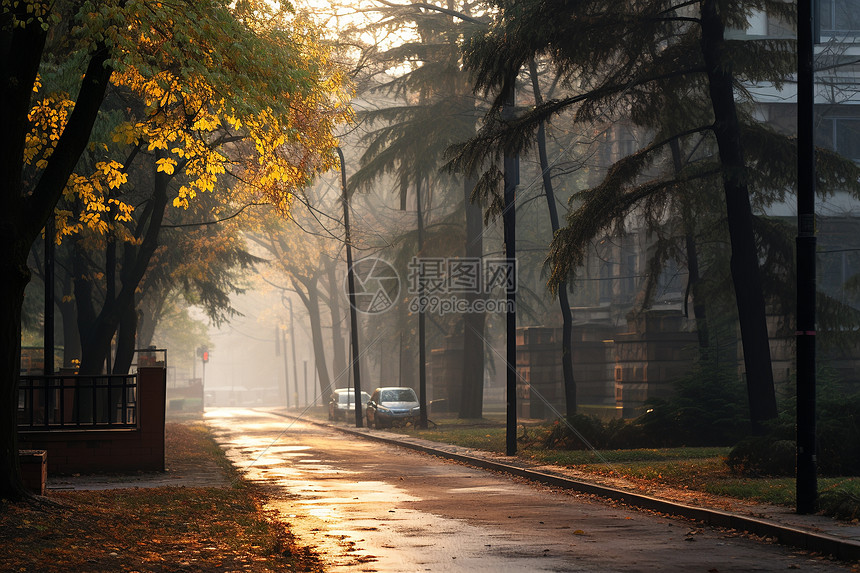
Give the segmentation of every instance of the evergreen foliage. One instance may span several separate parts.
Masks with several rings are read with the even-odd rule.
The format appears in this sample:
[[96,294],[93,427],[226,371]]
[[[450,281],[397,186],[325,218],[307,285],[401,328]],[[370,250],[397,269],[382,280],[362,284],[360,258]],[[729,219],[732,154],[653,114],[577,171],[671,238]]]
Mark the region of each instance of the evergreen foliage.
[[[818,394],[816,402],[817,418],[817,466],[820,474],[830,476],[858,475],[860,471],[860,394],[828,368],[820,367],[816,375]],[[745,438],[735,446],[728,456],[727,463],[735,473],[749,475],[775,475],[792,476],[795,472],[795,421],[796,397],[790,392],[778,419],[771,423],[765,435]]]
[[[389,98],[376,109],[365,109],[356,118],[370,129],[360,139],[364,146],[359,169],[350,177],[349,188],[354,191],[367,189],[388,177],[395,194],[399,195],[400,209],[407,210],[409,193],[415,193],[419,232],[408,231],[395,239],[399,247],[396,259],[435,256],[462,256],[478,259],[483,255],[480,208],[468,202],[472,184],[468,179],[440,171],[447,147],[474,136],[480,117],[480,101],[470,92],[468,78],[460,64],[459,41],[484,25],[469,13],[479,10],[475,4],[448,2],[438,6],[430,3],[411,6],[389,6],[380,10],[384,16],[377,25],[403,31],[410,39],[376,54],[377,73],[368,95]],[[464,353],[461,397],[450,396],[464,418],[480,418],[483,402],[485,318],[480,312],[431,319],[445,335],[462,333]],[[425,330],[419,326],[418,341],[406,340],[407,346],[426,349]],[[419,325],[427,318],[421,311]]]
[[[744,30],[752,10],[761,10],[792,24],[795,6],[779,1],[736,2],[651,0],[622,2],[533,0],[497,2],[499,14],[487,32],[471,39],[465,46],[465,62],[473,71],[477,89],[497,96],[481,133],[456,150],[451,166],[469,171],[486,170],[479,189],[484,196],[498,196],[498,176],[489,165],[507,154],[523,151],[534,143],[539,125],[552,119],[587,126],[624,120],[639,129],[647,139],[639,150],[615,162],[599,184],[574,196],[566,227],[557,233],[549,254],[550,288],[556,287],[582,264],[592,243],[611,227],[623,228],[627,217],[637,217],[650,230],[665,229],[667,221],[679,220],[677,240],[694,238],[697,224],[715,219],[709,196],[721,188],[724,201],[722,208],[731,246],[731,275],[735,292],[750,396],[750,418],[756,429],[777,415],[765,319],[765,303],[754,222],[755,212],[790,192],[795,170],[794,140],[766,127],[754,117],[753,99],[745,87],[766,82],[779,89],[795,70],[794,41],[767,37],[735,37],[728,30]],[[531,58],[548,58],[568,93],[523,111],[509,121],[501,118],[502,98]],[[822,153],[820,168],[829,163],[834,172],[822,171],[820,192],[833,191],[833,183],[856,194],[860,191],[860,166]],[[675,158],[673,170],[664,167],[673,145],[685,156]]]
[[[674,395],[664,400],[652,400],[646,406],[646,411],[634,420],[611,420],[607,422],[585,415],[568,416],[566,424],[556,423],[542,442],[543,447],[553,449],[585,450],[593,448],[598,450],[714,446],[733,446],[725,462],[734,473],[752,476],[792,476],[795,472],[796,446],[794,424],[794,396],[784,402],[778,418],[769,424],[765,435],[750,435],[750,425],[744,414],[747,405],[744,385],[732,367],[702,362],[692,372],[677,380]],[[854,476],[860,472],[860,392],[846,393],[847,385],[823,368],[817,376],[821,382],[818,403],[818,469],[823,476]],[[828,501],[834,506],[852,507],[852,501],[839,498]]]
[[579,436],[583,436],[596,449],[620,449],[674,447],[723,446],[735,444],[749,432],[749,425],[744,413],[747,407],[745,388],[730,365],[711,362],[699,362],[695,368],[676,381],[673,394],[669,399],[648,401],[641,415],[633,420],[614,420],[604,423],[595,418],[584,415],[569,416],[567,421],[576,431],[563,424],[556,425],[545,441],[545,447],[560,447],[570,449],[585,449],[589,447]]

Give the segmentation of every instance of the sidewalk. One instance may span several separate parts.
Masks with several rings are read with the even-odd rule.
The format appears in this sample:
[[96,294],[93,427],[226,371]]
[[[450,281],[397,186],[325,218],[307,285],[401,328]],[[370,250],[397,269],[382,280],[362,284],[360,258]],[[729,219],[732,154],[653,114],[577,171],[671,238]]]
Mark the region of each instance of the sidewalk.
[[197,456],[193,458],[175,451],[169,445],[166,449],[165,472],[148,472],[105,474],[67,475],[49,475],[46,484],[47,491],[103,490],[110,489],[172,487],[231,487],[231,482],[225,471],[210,458]]

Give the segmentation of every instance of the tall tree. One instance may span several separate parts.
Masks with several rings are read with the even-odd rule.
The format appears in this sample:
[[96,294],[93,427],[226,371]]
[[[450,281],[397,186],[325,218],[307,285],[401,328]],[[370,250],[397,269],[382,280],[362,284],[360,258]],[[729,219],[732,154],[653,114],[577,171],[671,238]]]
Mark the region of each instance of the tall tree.
[[[577,409],[577,400],[572,353],[572,331],[573,323],[572,314],[567,292],[568,288],[567,281],[563,280],[558,284],[557,295],[562,317],[562,331],[561,356],[563,383],[565,398],[566,415],[571,416],[575,414]],[[547,150],[546,131],[545,122],[540,122],[537,129],[536,138],[541,176],[549,214],[552,233],[557,233],[560,227],[555,194],[551,175]],[[536,61],[532,57],[529,61],[529,74],[531,81],[535,104],[543,104],[543,100]]]
[[[133,81],[149,96],[148,104],[171,103],[171,86],[178,82],[190,88],[179,98],[190,105],[184,111],[189,124],[217,115],[226,128],[258,127],[267,140],[285,151],[274,161],[284,167],[272,173],[272,201],[285,206],[289,191],[309,180],[313,173],[331,161],[331,129],[339,116],[331,113],[331,92],[337,90],[337,83],[321,76],[312,34],[307,37],[288,26],[271,26],[272,8],[265,2],[226,3],[219,0],[185,0],[171,3],[127,0],[73,3],[26,0],[3,3],[0,11],[0,126],[4,135],[0,150],[0,184],[4,208],[0,217],[0,237],[9,252],[1,261],[3,311],[0,315],[0,445],[0,497],[12,498],[24,495],[17,458],[16,419],[23,292],[30,277],[26,257],[64,191],[73,192],[78,179],[71,177],[86,146],[114,72]],[[57,62],[70,63],[80,77],[75,96],[59,97],[40,88],[39,67],[52,68]],[[166,178],[181,160],[168,134],[150,149],[160,153],[158,178]],[[58,109],[47,132],[32,112],[41,107]],[[121,168],[107,162],[108,189],[123,183]],[[87,224],[98,227],[106,210],[95,208],[88,212]],[[199,190],[192,185],[179,189],[179,206]],[[299,132],[307,121],[322,126],[309,137]],[[198,181],[212,181],[206,175],[207,161],[200,161]],[[110,194],[104,193],[90,200],[106,205]],[[198,97],[206,97],[217,109],[204,108]]]
[[[523,112],[510,122],[499,121],[500,98],[480,135],[460,150],[459,165],[476,170],[488,157],[530,146],[541,122],[566,111],[573,122],[584,124],[624,117],[651,130],[651,141],[639,151],[615,163],[601,184],[584,194],[589,198],[569,215],[567,225],[556,235],[549,258],[552,286],[557,286],[582,262],[587,245],[598,233],[636,208],[659,215],[681,183],[703,178],[717,178],[722,187],[731,246],[731,268],[743,347],[752,422],[756,429],[777,414],[763,293],[750,196],[755,191],[757,204],[764,204],[786,194],[785,176],[794,172],[792,142],[760,125],[745,104],[752,102],[742,86],[767,81],[779,87],[793,71],[793,43],[783,39],[762,38],[726,39],[726,28],[744,29],[751,10],[760,9],[792,22],[793,5],[778,1],[739,2],[650,0],[642,2],[622,2],[534,0],[498,3],[500,15],[487,33],[476,37],[465,47],[466,63],[474,70],[477,88],[503,93],[531,57],[550,57],[570,93]],[[689,165],[676,177],[655,176],[647,169],[665,155],[671,142],[698,134],[706,135],[715,157]],[[489,189],[498,187],[498,174],[488,173],[482,181]],[[850,180],[851,166],[842,165],[840,174]]]
[[[338,298],[343,297],[342,282],[330,280],[335,272],[334,266],[343,243],[329,228],[337,226],[326,215],[338,204],[329,202],[325,193],[316,193],[320,190],[315,187],[302,195],[302,204],[291,209],[290,220],[285,221],[270,210],[256,213],[254,229],[246,234],[248,240],[262,249],[261,256],[267,260],[271,284],[296,293],[307,311],[320,397],[329,395],[332,389],[347,384],[348,376],[342,338],[336,336],[335,332],[340,312]],[[332,344],[327,345],[324,330],[332,327]],[[337,354],[336,345],[340,345],[340,355],[330,364],[327,356]]]
[[7,498],[21,497],[25,493],[21,484],[16,435],[18,381],[21,343],[21,310],[25,288],[31,277],[26,257],[58,200],[79,156],[83,152],[111,75],[111,68],[106,66],[111,54],[106,45],[93,42],[85,53],[86,65],[76,103],[34,189],[25,189],[23,174],[26,142],[32,128],[29,117],[33,92],[49,33],[56,19],[48,2],[19,2],[14,4],[6,3],[0,9],[0,83],[0,128],[4,134],[0,147],[0,184],[2,188],[4,209],[0,215],[0,239],[8,250],[0,262],[0,272],[4,277],[0,293],[4,305],[0,317],[0,410],[0,496]]
[[[384,25],[389,28],[416,30],[416,35],[376,55],[382,69],[407,66],[407,71],[391,76],[378,75],[383,79],[369,91],[395,98],[392,103],[359,114],[372,128],[363,139],[366,146],[360,170],[351,177],[351,185],[361,189],[387,174],[393,174],[402,209],[406,207],[407,193],[411,190],[420,195],[416,198],[422,231],[430,232],[429,206],[445,201],[454,204],[462,200],[463,209],[458,216],[465,219],[465,247],[458,250],[467,258],[480,259],[483,253],[481,208],[472,201],[473,179],[467,176],[458,181],[439,173],[447,147],[474,135],[480,112],[478,100],[470,93],[467,75],[461,69],[457,43],[477,28],[485,26],[485,21],[471,14],[479,11],[475,4],[450,1],[405,5],[383,2]],[[459,404],[459,417],[478,418],[482,416],[483,402],[485,316],[481,312],[466,312],[455,329],[463,334],[462,384],[459,396],[454,397]],[[449,193],[455,185],[463,189],[457,196]],[[427,258],[429,251],[422,250],[417,256]],[[474,299],[475,295],[470,293],[465,298]]]

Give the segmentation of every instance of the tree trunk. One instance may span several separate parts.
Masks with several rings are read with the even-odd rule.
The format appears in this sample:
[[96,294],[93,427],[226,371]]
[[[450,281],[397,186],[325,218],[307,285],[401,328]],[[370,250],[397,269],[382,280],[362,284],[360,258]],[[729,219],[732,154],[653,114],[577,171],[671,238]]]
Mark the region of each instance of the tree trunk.
[[763,422],[776,418],[777,412],[766,318],[766,310],[753,227],[753,217],[749,199],[747,173],[741,146],[740,131],[733,91],[733,76],[730,62],[725,54],[724,25],[718,12],[716,0],[704,0],[702,7],[702,32],[701,45],[709,81],[709,90],[715,117],[714,132],[719,148],[731,246],[731,271],[737,303],[747,382],[751,422],[755,433],[763,432]]
[[336,270],[337,260],[333,259],[326,263],[328,279],[328,301],[332,323],[333,369],[335,387],[344,380],[349,386],[349,377],[347,373],[347,365],[344,341],[342,334],[340,305],[338,301],[340,292]]
[[81,366],[81,374],[98,374],[104,364],[110,344],[128,306],[134,309],[137,289],[149,265],[150,260],[158,245],[158,236],[166,207],[168,186],[172,176],[156,171],[152,197],[149,203],[151,208],[138,224],[138,236],[143,235],[139,248],[130,244],[125,244],[121,277],[121,289],[114,300],[107,300],[90,332],[82,333],[83,348]]
[[63,368],[69,369],[76,367],[75,360],[80,361],[81,349],[80,337],[77,322],[77,311],[72,288],[72,277],[65,272],[62,283],[63,289],[60,297],[57,302],[61,317],[63,333]]
[[17,3],[3,12],[7,16],[15,15],[24,25],[12,29],[6,25],[0,33],[0,125],[0,197],[3,207],[0,223],[0,242],[6,250],[0,266],[0,297],[4,306],[0,316],[0,429],[0,498],[16,499],[26,495],[22,485],[17,450],[17,420],[18,388],[20,376],[21,320],[25,288],[30,278],[27,259],[30,249],[53,211],[72,172],[86,145],[111,75],[111,67],[106,63],[110,55],[107,49],[100,45],[91,54],[74,109],[48,163],[35,186],[25,191],[22,176],[22,170],[25,139],[31,128],[28,116],[35,81],[48,32],[26,11],[30,6],[25,3]]
[[165,302],[169,293],[164,289],[155,294],[150,290],[149,295],[142,300],[140,306],[140,313],[138,318],[137,337],[139,348],[146,348],[151,345],[159,321],[162,315]]
[[693,298],[693,311],[696,327],[699,347],[700,359],[708,360],[710,356],[709,332],[706,307],[704,303],[704,297],[701,291],[701,279],[698,264],[698,254],[695,239],[692,233],[688,230],[685,235],[685,248],[687,257],[688,279],[688,289]]
[[138,321],[138,314],[133,300],[121,310],[121,317],[117,334],[116,353],[114,361],[112,373],[118,375],[123,375],[128,374],[134,358],[134,354]]
[[[700,360],[707,360],[709,356],[709,335],[704,297],[701,291],[701,279],[699,269],[697,248],[694,233],[695,227],[687,200],[683,199],[682,213],[685,236],[685,248],[687,259],[688,278],[687,289],[688,294],[685,298],[685,309],[690,294],[693,298],[693,312],[696,323]],[[684,164],[679,142],[676,138],[670,144],[675,175],[678,176],[682,171]]]
[[[474,312],[473,304],[479,295],[475,293],[465,293],[464,297],[468,303],[470,311],[464,314],[463,363],[459,418],[464,419],[481,418],[483,413],[484,343],[485,313]],[[480,205],[471,203],[470,197],[476,181],[469,177],[464,182],[464,190],[466,233],[465,258],[480,260],[483,254],[483,245],[482,238],[483,228],[482,209]]]
[[306,308],[308,312],[311,329],[315,365],[318,376],[320,395],[326,395],[330,390],[331,384],[326,363],[325,348],[323,337],[318,294],[316,288],[315,280],[300,281],[308,291],[304,292],[294,283],[295,289]]
[[17,236],[12,222],[7,219],[0,223],[0,241],[12,250],[0,259],[0,272],[4,278],[0,283],[0,303],[3,307],[0,315],[0,367],[3,377],[2,389],[0,389],[0,499],[19,499],[27,495],[21,480],[18,452],[17,430],[18,412],[18,390],[20,369],[21,343],[21,312],[25,289],[30,279],[30,271],[27,264],[28,245]]
[[[558,286],[558,298],[560,310],[562,317],[562,344],[561,353],[563,380],[565,395],[566,416],[573,416],[577,410],[577,392],[574,374],[572,354],[572,316],[567,291],[567,281],[562,281]],[[553,235],[559,230],[559,220],[546,147],[545,125],[542,121],[538,127],[537,140],[541,172]],[[531,59],[529,63],[531,77],[535,100],[537,104],[542,103],[542,99],[535,60]]]
[[[86,361],[93,362],[99,360],[97,356],[84,357],[87,352],[92,352],[92,345],[87,340],[87,333],[94,332],[97,320],[97,316],[93,299],[93,286],[87,275],[85,257],[80,242],[75,242],[73,267],[76,311],[77,317],[77,327],[81,344],[81,365]],[[99,369],[104,362],[103,348],[99,353],[101,360]]]

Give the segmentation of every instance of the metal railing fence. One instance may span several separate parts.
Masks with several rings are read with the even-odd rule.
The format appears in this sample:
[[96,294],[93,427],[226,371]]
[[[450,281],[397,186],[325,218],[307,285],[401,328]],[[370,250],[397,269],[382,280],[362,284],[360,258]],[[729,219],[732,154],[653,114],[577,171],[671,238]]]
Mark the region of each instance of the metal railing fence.
[[90,376],[58,374],[54,375],[21,375],[19,384],[18,407],[18,429],[24,431],[136,428],[138,421],[137,405],[138,401],[137,375],[100,375]]

